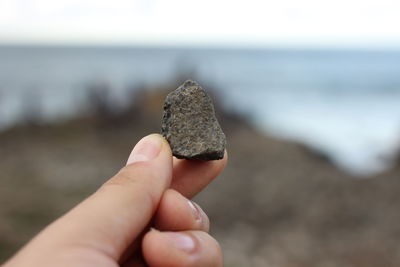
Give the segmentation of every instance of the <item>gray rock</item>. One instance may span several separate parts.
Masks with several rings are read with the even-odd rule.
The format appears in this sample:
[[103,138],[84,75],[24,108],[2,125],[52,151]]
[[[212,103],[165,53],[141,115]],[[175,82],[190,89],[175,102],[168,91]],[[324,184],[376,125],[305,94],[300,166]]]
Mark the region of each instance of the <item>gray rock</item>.
[[164,112],[162,124],[162,135],[166,138],[170,145],[174,156],[178,158],[205,160],[217,160],[223,158],[226,144],[226,138],[215,116],[214,108],[211,100],[207,93],[195,81],[187,80],[183,85],[167,95],[164,105]]

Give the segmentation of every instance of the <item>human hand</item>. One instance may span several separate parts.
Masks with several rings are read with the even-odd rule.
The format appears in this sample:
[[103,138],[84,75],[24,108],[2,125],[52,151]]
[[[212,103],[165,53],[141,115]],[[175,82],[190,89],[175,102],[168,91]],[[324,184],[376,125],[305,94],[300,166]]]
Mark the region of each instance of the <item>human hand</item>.
[[[35,266],[96,266],[100,267],[119,266],[150,266],[154,267],[175,266],[222,266],[222,255],[218,243],[208,233],[209,221],[205,213],[195,204],[188,199],[200,191],[221,172],[227,161],[226,154],[223,160],[210,162],[179,160],[172,157],[170,147],[162,136],[154,134],[143,138],[134,148],[128,160],[128,164],[116,175],[109,180],[96,192],[63,216],[48,226],[11,259],[3,267]],[[157,229],[150,230],[150,225]]]

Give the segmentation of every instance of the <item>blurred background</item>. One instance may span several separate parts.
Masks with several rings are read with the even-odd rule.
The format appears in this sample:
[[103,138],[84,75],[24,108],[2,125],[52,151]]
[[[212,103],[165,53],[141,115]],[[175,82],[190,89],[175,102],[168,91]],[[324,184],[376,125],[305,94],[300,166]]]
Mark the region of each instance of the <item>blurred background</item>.
[[212,223],[212,232],[222,245],[226,266],[309,267],[345,267],[400,266],[400,31],[400,2],[392,0],[339,0],[330,2],[313,0],[248,1],[120,0],[8,0],[0,2],[0,263],[8,258],[42,228],[86,197],[123,166],[133,145],[144,135],[160,131],[163,101],[166,94],[187,79],[197,80],[213,97],[221,124],[227,136],[230,162],[224,173],[195,199],[209,215]]

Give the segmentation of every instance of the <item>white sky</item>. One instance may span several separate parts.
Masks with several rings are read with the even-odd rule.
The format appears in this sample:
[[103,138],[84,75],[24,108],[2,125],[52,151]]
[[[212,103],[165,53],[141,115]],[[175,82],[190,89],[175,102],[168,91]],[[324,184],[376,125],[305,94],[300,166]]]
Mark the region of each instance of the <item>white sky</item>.
[[202,44],[259,45],[352,46],[381,46],[400,47],[400,0],[394,0],[263,0],[167,0],[0,0],[0,42],[69,43],[156,44]]

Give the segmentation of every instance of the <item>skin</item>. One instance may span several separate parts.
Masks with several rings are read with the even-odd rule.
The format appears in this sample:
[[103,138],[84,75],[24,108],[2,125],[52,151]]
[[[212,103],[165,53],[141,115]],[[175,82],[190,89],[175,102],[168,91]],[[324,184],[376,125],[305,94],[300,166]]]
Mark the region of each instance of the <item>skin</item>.
[[129,266],[176,267],[185,266],[223,266],[219,243],[208,234],[209,226],[208,217],[200,207],[188,199],[198,193],[222,171],[227,162],[227,154],[222,160],[210,162],[178,160],[172,157],[170,147],[162,136],[154,134],[145,137],[134,147],[126,166],[104,184],[93,194],[60,218],[48,226],[27,244],[13,257],[3,267],[36,266],[96,266],[100,267]]

